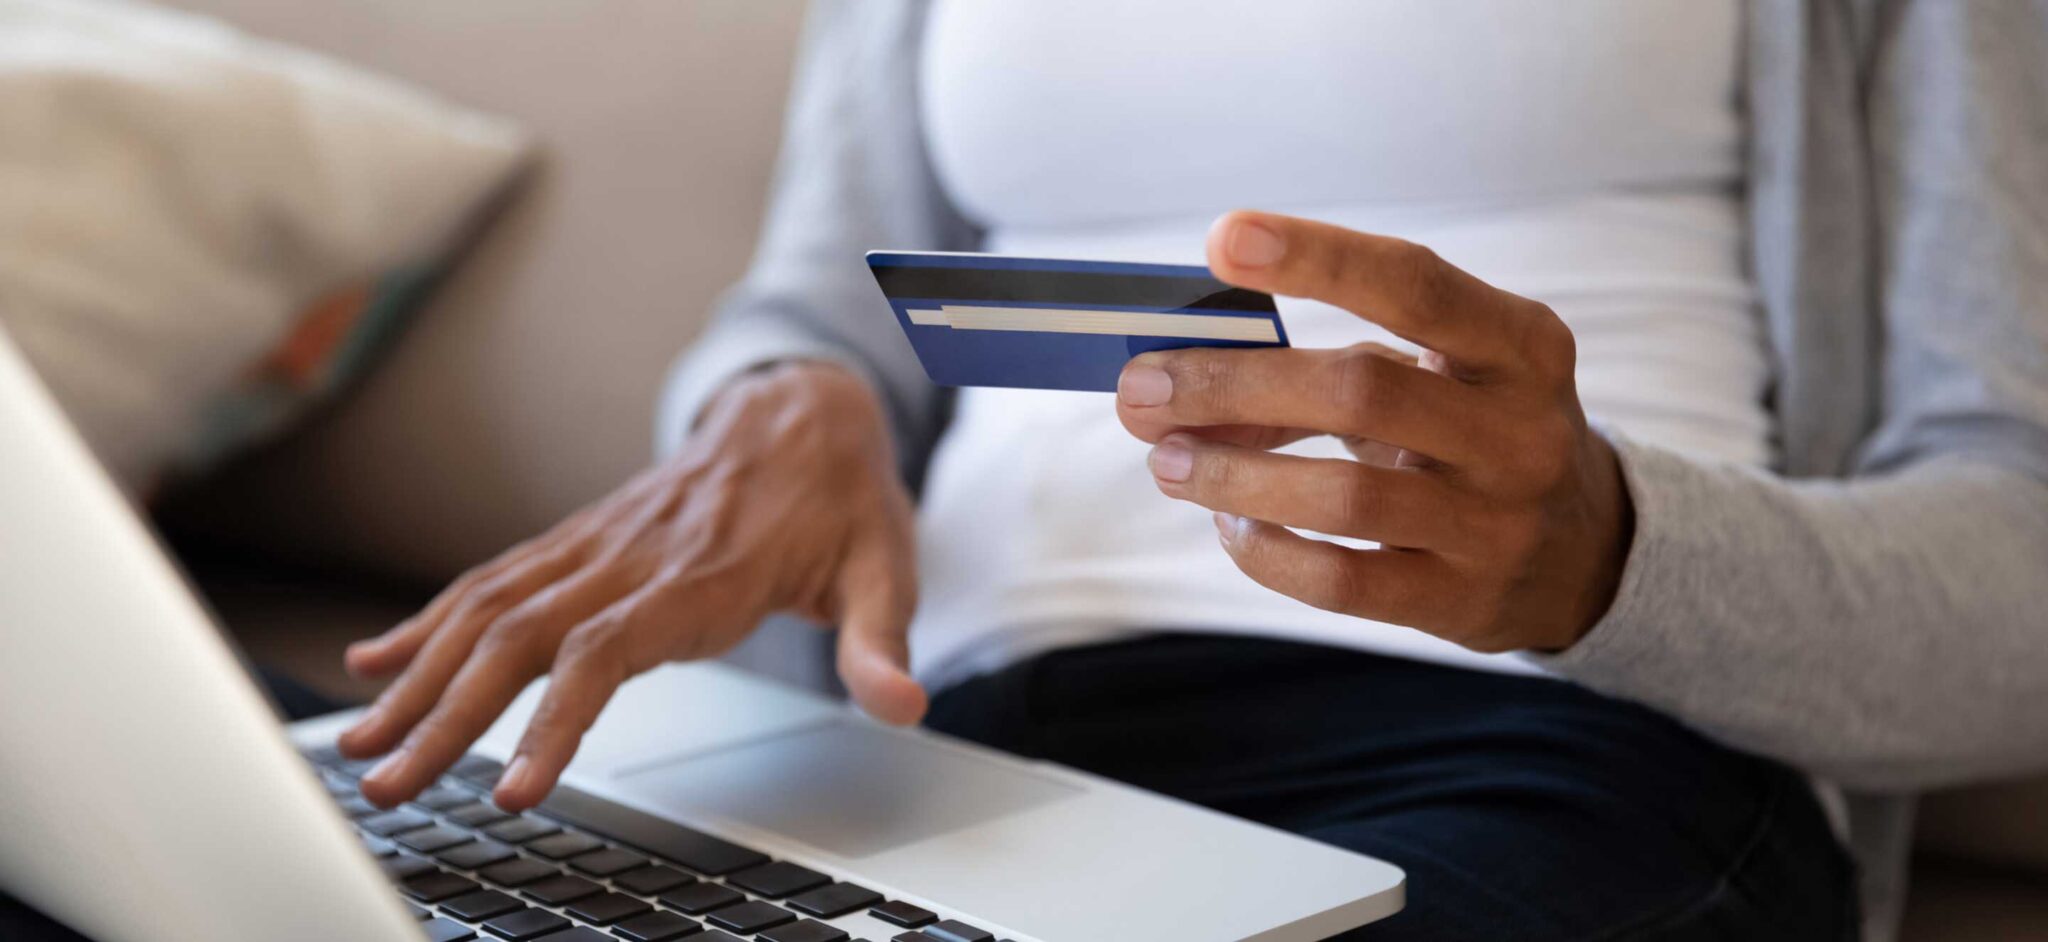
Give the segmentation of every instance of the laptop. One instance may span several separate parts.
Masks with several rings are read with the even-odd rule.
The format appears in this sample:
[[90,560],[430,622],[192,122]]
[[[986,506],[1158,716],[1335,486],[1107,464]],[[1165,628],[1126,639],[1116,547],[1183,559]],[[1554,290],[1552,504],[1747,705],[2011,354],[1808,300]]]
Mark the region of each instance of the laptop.
[[531,689],[452,772],[414,802],[390,811],[370,807],[354,790],[363,763],[343,761],[330,746],[350,712],[282,726],[232,648],[5,337],[0,335],[0,888],[96,940],[254,942],[389,940],[885,942],[1194,942],[1319,940],[1392,914],[1403,904],[1404,874],[1393,865],[1055,765],[1020,759],[926,731],[884,728],[840,703],[710,662],[664,667],[627,683],[599,721],[555,792],[539,809],[513,817],[488,804],[488,791],[536,702]]

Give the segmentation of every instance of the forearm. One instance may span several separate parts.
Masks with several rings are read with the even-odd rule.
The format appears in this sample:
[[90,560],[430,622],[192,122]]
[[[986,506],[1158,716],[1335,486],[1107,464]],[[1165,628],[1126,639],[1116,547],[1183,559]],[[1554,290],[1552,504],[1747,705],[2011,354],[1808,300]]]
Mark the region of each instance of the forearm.
[[776,182],[759,245],[747,274],[722,300],[708,330],[672,371],[655,435],[662,452],[673,451],[712,393],[733,376],[768,362],[790,359],[832,359],[863,375],[885,402],[899,453],[913,478],[938,433],[946,404],[944,394],[930,383],[895,324],[865,265],[863,253],[876,248],[962,249],[974,247],[976,232],[946,199],[930,167],[917,117],[915,56],[923,26],[923,8],[916,3],[842,0],[813,5],[792,95]]
[[1647,703],[1736,746],[1776,757],[1854,786],[1876,789],[1918,788],[2012,772],[2048,762],[2048,651],[2048,483],[2020,471],[1962,458],[1930,460],[1882,477],[1793,483],[1755,470],[1701,464],[1645,445],[1618,443],[1636,512],[1636,530],[1618,597],[1604,619],[1578,644],[1557,656],[1532,656],[1551,669],[1603,692]]

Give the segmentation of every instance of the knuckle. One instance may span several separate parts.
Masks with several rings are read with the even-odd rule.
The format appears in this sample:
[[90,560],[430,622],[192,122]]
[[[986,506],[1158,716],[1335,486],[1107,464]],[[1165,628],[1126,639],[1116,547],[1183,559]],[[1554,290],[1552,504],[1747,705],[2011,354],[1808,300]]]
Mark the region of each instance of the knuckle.
[[1385,519],[1387,496],[1367,469],[1361,465],[1347,465],[1338,481],[1337,498],[1338,517],[1355,535],[1359,532],[1371,530]]
[[1335,377],[1325,386],[1332,400],[1331,408],[1345,432],[1363,435],[1392,404],[1393,397],[1389,380],[1391,362],[1367,350],[1352,347],[1334,360]]
[[510,608],[524,599],[525,589],[517,582],[507,577],[499,577],[480,584],[470,597],[468,607],[474,612],[499,612]]
[[622,662],[622,633],[614,622],[604,621],[584,625],[572,631],[564,639],[555,658],[556,668],[571,671],[587,671],[596,670],[608,673],[613,665]]
[[1543,376],[1555,379],[1568,379],[1573,376],[1576,364],[1576,336],[1568,325],[1547,305],[1533,301],[1531,315],[1526,319],[1522,347],[1525,354]]
[[514,614],[495,619],[479,638],[472,655],[473,661],[494,662],[516,669],[533,668],[540,662],[536,632],[531,629],[531,621],[525,617]]
[[1347,565],[1341,557],[1331,555],[1322,557],[1324,561],[1310,582],[1313,598],[1307,600],[1317,607],[1339,612],[1354,613],[1370,610],[1372,589],[1358,567]]
[[1173,378],[1174,398],[1173,405],[1182,411],[1203,414],[1208,413],[1216,402],[1228,400],[1236,380],[1236,372],[1227,359],[1197,351],[1171,358],[1166,369]]
[[1398,239],[1388,247],[1386,261],[1398,282],[1407,285],[1415,306],[1412,316],[1425,320],[1433,319],[1451,304],[1456,295],[1457,287],[1450,268],[1435,250],[1425,245]]
[[1194,447],[1194,472],[1190,480],[1200,492],[1214,496],[1223,496],[1233,494],[1245,485],[1247,476],[1244,462],[1240,457],[1224,451]]

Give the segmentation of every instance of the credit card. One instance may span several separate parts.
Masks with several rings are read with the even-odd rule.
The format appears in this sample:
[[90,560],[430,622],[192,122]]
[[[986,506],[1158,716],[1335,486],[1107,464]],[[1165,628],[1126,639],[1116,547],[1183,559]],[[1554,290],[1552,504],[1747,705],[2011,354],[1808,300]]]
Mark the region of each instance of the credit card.
[[1142,352],[1190,347],[1272,347],[1289,345],[1271,295],[1225,285],[1200,266],[1026,258],[970,253],[872,252],[866,254],[869,266],[929,377],[940,385],[1096,391],[1114,391],[1124,363]]

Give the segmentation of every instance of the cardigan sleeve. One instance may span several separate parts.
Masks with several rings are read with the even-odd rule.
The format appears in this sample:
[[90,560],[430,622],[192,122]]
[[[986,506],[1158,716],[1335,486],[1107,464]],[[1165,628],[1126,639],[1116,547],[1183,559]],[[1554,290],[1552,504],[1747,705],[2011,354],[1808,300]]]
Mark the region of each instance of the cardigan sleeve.
[[2048,767],[2048,462],[2048,4],[2034,0],[1895,4],[1874,47],[1868,96],[1884,354],[1880,418],[1849,478],[1793,480],[1750,469],[1706,464],[1645,445],[1616,439],[1638,522],[1618,596],[1608,614],[1574,648],[1534,660],[1591,688],[1649,704],[1733,745],[1794,763],[1852,787],[1873,790],[1917,789]]
[[780,359],[823,359],[842,363],[868,378],[887,403],[899,453],[914,477],[941,429],[946,404],[942,391],[927,380],[867,269],[862,255],[870,249],[948,250],[973,247],[977,233],[944,196],[929,161],[918,121],[915,65],[925,15],[923,4],[906,0],[819,0],[809,13],[786,121],[783,146],[763,233],[748,272],[721,300],[708,328],[672,369],[657,417],[657,451],[667,455],[679,445],[709,397],[735,375]]

